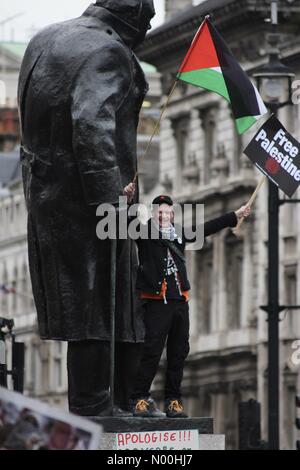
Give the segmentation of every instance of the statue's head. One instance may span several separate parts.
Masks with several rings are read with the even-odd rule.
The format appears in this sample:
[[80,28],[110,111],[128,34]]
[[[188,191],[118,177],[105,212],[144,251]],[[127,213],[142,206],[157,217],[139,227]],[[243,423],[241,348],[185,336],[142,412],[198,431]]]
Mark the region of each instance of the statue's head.
[[120,20],[125,22],[131,26],[134,36],[134,46],[139,45],[145,38],[147,32],[151,27],[151,20],[155,15],[155,10],[153,0],[97,0],[95,4],[106,9],[119,18]]

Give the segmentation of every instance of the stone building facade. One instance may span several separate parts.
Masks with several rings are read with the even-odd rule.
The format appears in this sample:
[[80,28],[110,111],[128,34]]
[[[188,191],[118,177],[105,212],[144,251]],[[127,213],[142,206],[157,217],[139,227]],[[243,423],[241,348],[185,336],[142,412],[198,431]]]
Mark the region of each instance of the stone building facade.
[[[253,398],[262,404],[262,437],[267,440],[267,366],[267,328],[266,315],[259,307],[267,304],[267,245],[268,241],[267,184],[260,192],[251,217],[246,221],[237,235],[228,230],[207,239],[202,251],[187,252],[187,260],[192,289],[190,305],[191,323],[191,352],[186,366],[183,383],[184,400],[190,416],[214,416],[216,433],[226,433],[227,448],[238,448],[238,403]],[[167,192],[179,203],[205,203],[205,218],[209,219],[239,207],[249,199],[261,176],[242,153],[254,134],[255,128],[240,137],[237,133],[231,111],[226,101],[216,95],[179,81],[161,125],[160,182],[152,193]],[[155,65],[162,76],[162,85],[165,101],[174,83],[177,71],[197,30],[205,15],[210,14],[213,22],[231,48],[237,59],[248,73],[267,60],[267,48],[266,35],[270,6],[268,2],[251,0],[207,0],[193,7],[192,2],[184,9],[178,4],[178,11],[167,11],[168,22],[150,33],[139,53],[141,59]],[[299,366],[292,359],[294,341],[300,337],[300,320],[298,311],[286,311],[281,314],[280,331],[280,415],[281,448],[295,448],[296,430],[294,425],[296,413],[294,401]],[[286,305],[299,304],[299,240],[300,228],[299,205],[287,204],[280,208],[280,302]],[[285,62],[293,68],[298,78],[300,71],[300,52],[299,33],[300,1],[288,2],[283,0],[278,3],[282,37],[282,55]],[[279,118],[293,135],[299,139],[299,104],[282,109]],[[162,399],[163,366],[155,385],[155,398]]]
[[0,104],[1,108],[17,108],[17,84],[20,65],[23,56],[26,48],[26,44],[22,43],[0,41]]
[[4,42],[0,42],[0,152],[12,152],[20,140],[19,129],[19,123],[17,105],[17,90],[18,76],[22,58],[25,51],[26,45],[22,43]]
[[[153,196],[161,192],[169,192],[177,202],[204,203],[206,219],[236,208],[249,199],[260,176],[241,152],[252,137],[254,130],[241,137],[237,135],[230,109],[225,101],[214,95],[182,83],[178,84],[161,126],[159,162],[156,142],[149,159],[143,159],[145,146],[158,115],[157,109],[160,93],[159,72],[162,76],[163,102],[172,88],[177,70],[196,31],[205,14],[212,13],[212,19],[245,69],[250,73],[253,68],[266,61],[267,46],[265,36],[267,25],[264,20],[268,15],[269,3],[258,0],[209,0],[193,8],[190,1],[170,0],[167,4],[167,23],[151,32],[138,56],[157,68],[145,71],[153,82],[143,110],[147,120],[140,124],[139,148],[140,156],[140,182],[145,194],[144,201],[149,202]],[[227,230],[207,240],[203,250],[187,253],[188,268],[192,285],[191,311],[191,352],[184,375],[183,390],[188,413],[192,416],[214,416],[216,433],[226,433],[227,448],[236,448],[238,439],[238,403],[255,397],[262,405],[262,438],[267,438],[267,331],[266,314],[259,308],[267,302],[267,186],[260,193],[251,217],[243,226],[237,237]],[[38,334],[28,270],[26,232],[26,211],[19,177],[5,182],[10,194],[0,198],[0,285],[6,284],[16,289],[16,295],[0,293],[0,316],[14,317],[19,340],[25,341],[26,347],[25,393],[65,407],[67,386],[65,365],[66,343],[40,342]],[[300,338],[300,320],[298,311],[282,313],[280,332],[281,448],[294,448],[296,439],[294,398],[299,368],[292,359],[294,341]],[[299,208],[297,204],[282,206],[280,216],[280,274],[281,304],[299,304],[300,254],[299,238],[300,230]],[[286,63],[294,69],[299,79],[300,73],[300,45],[297,36],[299,30],[300,0],[290,1],[280,0],[280,18],[282,33],[282,54]],[[297,105],[282,109],[279,117],[291,133],[300,140],[300,111]],[[162,400],[162,373],[155,382],[155,398]]]

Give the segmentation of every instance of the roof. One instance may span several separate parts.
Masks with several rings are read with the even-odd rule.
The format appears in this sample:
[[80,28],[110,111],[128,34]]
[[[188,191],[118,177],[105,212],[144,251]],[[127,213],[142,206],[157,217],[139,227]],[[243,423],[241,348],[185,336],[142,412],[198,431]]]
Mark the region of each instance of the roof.
[[[16,56],[22,59],[25,53],[28,44],[27,43],[17,42],[12,42],[0,41],[0,47],[1,47]],[[158,70],[154,66],[150,64],[145,62],[141,62],[141,65],[145,73],[154,73]]]
[[17,179],[21,176],[21,168],[19,154],[19,149],[11,152],[0,152],[0,186],[6,186],[11,182]]
[[[255,29],[256,37],[265,34],[267,29],[265,20],[270,14],[270,5],[265,2],[259,2],[256,0],[207,0],[195,6],[189,6],[180,11],[163,24],[148,33],[144,42],[136,51],[139,58],[144,61],[155,65],[159,71],[167,67],[170,62],[174,63],[174,57],[178,55],[177,66],[179,64],[191,42],[196,32],[206,15],[211,15],[214,24],[226,40],[232,40],[236,43],[242,42],[243,36],[242,29],[244,24],[250,25],[255,23]],[[280,25],[285,26],[288,34],[297,36],[298,32],[300,17],[300,0],[294,0],[290,3],[279,1],[279,13]]]
[[180,10],[177,14],[173,15],[170,19],[160,26],[154,29],[147,36],[147,38],[158,34],[176,26],[178,26],[195,18],[195,16],[202,16],[210,14],[210,12],[223,7],[228,4],[232,3],[232,0],[207,0],[194,7],[191,5],[182,10]]
[[[265,2],[260,3],[255,0],[243,0],[243,3],[239,0],[206,0],[195,6],[191,5],[180,11],[163,24],[148,33],[147,38],[158,35],[175,27],[194,20],[200,18],[203,20],[206,15],[211,15],[214,20],[214,14],[217,13],[217,23],[222,22],[224,17],[229,13],[231,18],[233,12],[236,13],[246,10],[256,13],[257,17],[261,12],[263,16],[270,15],[270,5]],[[287,5],[280,1],[278,7],[279,15],[283,15],[284,19],[288,15],[300,14],[300,4],[299,0],[289,0],[289,4]]]
[[0,46],[4,49],[8,51],[14,55],[22,59],[25,53],[25,51],[27,47],[27,43],[16,42],[12,42],[0,41]]
[[145,62],[141,62],[141,65],[143,70],[146,74],[149,73],[155,73],[157,71],[156,67],[150,64]]

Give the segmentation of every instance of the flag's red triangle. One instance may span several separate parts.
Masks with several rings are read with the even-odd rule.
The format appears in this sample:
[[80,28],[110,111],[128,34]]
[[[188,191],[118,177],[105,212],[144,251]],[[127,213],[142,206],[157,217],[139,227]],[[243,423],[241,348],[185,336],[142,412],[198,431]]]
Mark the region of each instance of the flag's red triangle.
[[205,68],[220,67],[219,61],[213,41],[208,26],[206,19],[199,29],[189,50],[179,71],[179,73],[188,72]]

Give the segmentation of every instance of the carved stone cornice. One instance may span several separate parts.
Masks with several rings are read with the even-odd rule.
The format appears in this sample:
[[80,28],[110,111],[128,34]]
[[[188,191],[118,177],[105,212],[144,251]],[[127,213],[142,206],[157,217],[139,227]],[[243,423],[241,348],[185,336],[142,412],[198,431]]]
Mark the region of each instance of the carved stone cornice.
[[[256,377],[250,377],[246,379],[234,380],[230,380],[230,376],[226,382],[221,380],[217,382],[209,383],[201,383],[201,388],[202,392],[216,395],[220,394],[224,394],[235,393],[241,391],[257,391],[257,381]],[[197,386],[194,385],[192,390],[194,396],[196,396]],[[189,391],[189,386],[186,386],[186,390]],[[199,397],[199,391],[198,394]]]
[[[196,31],[206,15],[210,13],[213,21],[237,56],[237,60],[251,61],[262,55],[260,51],[264,46],[264,34],[267,29],[265,19],[269,17],[270,6],[268,2],[257,2],[257,0],[209,0],[187,10],[183,11],[161,26],[149,33],[143,44],[137,51],[138,56],[143,60],[165,69],[169,68],[170,62],[174,53],[173,60],[177,66],[184,57]],[[287,29],[287,36],[294,37],[297,32],[297,16],[300,12],[300,0],[294,0],[292,4],[286,0],[279,0],[279,19],[283,35]],[[256,25],[255,32],[252,27],[254,20]],[[251,39],[246,38],[250,31]]]

